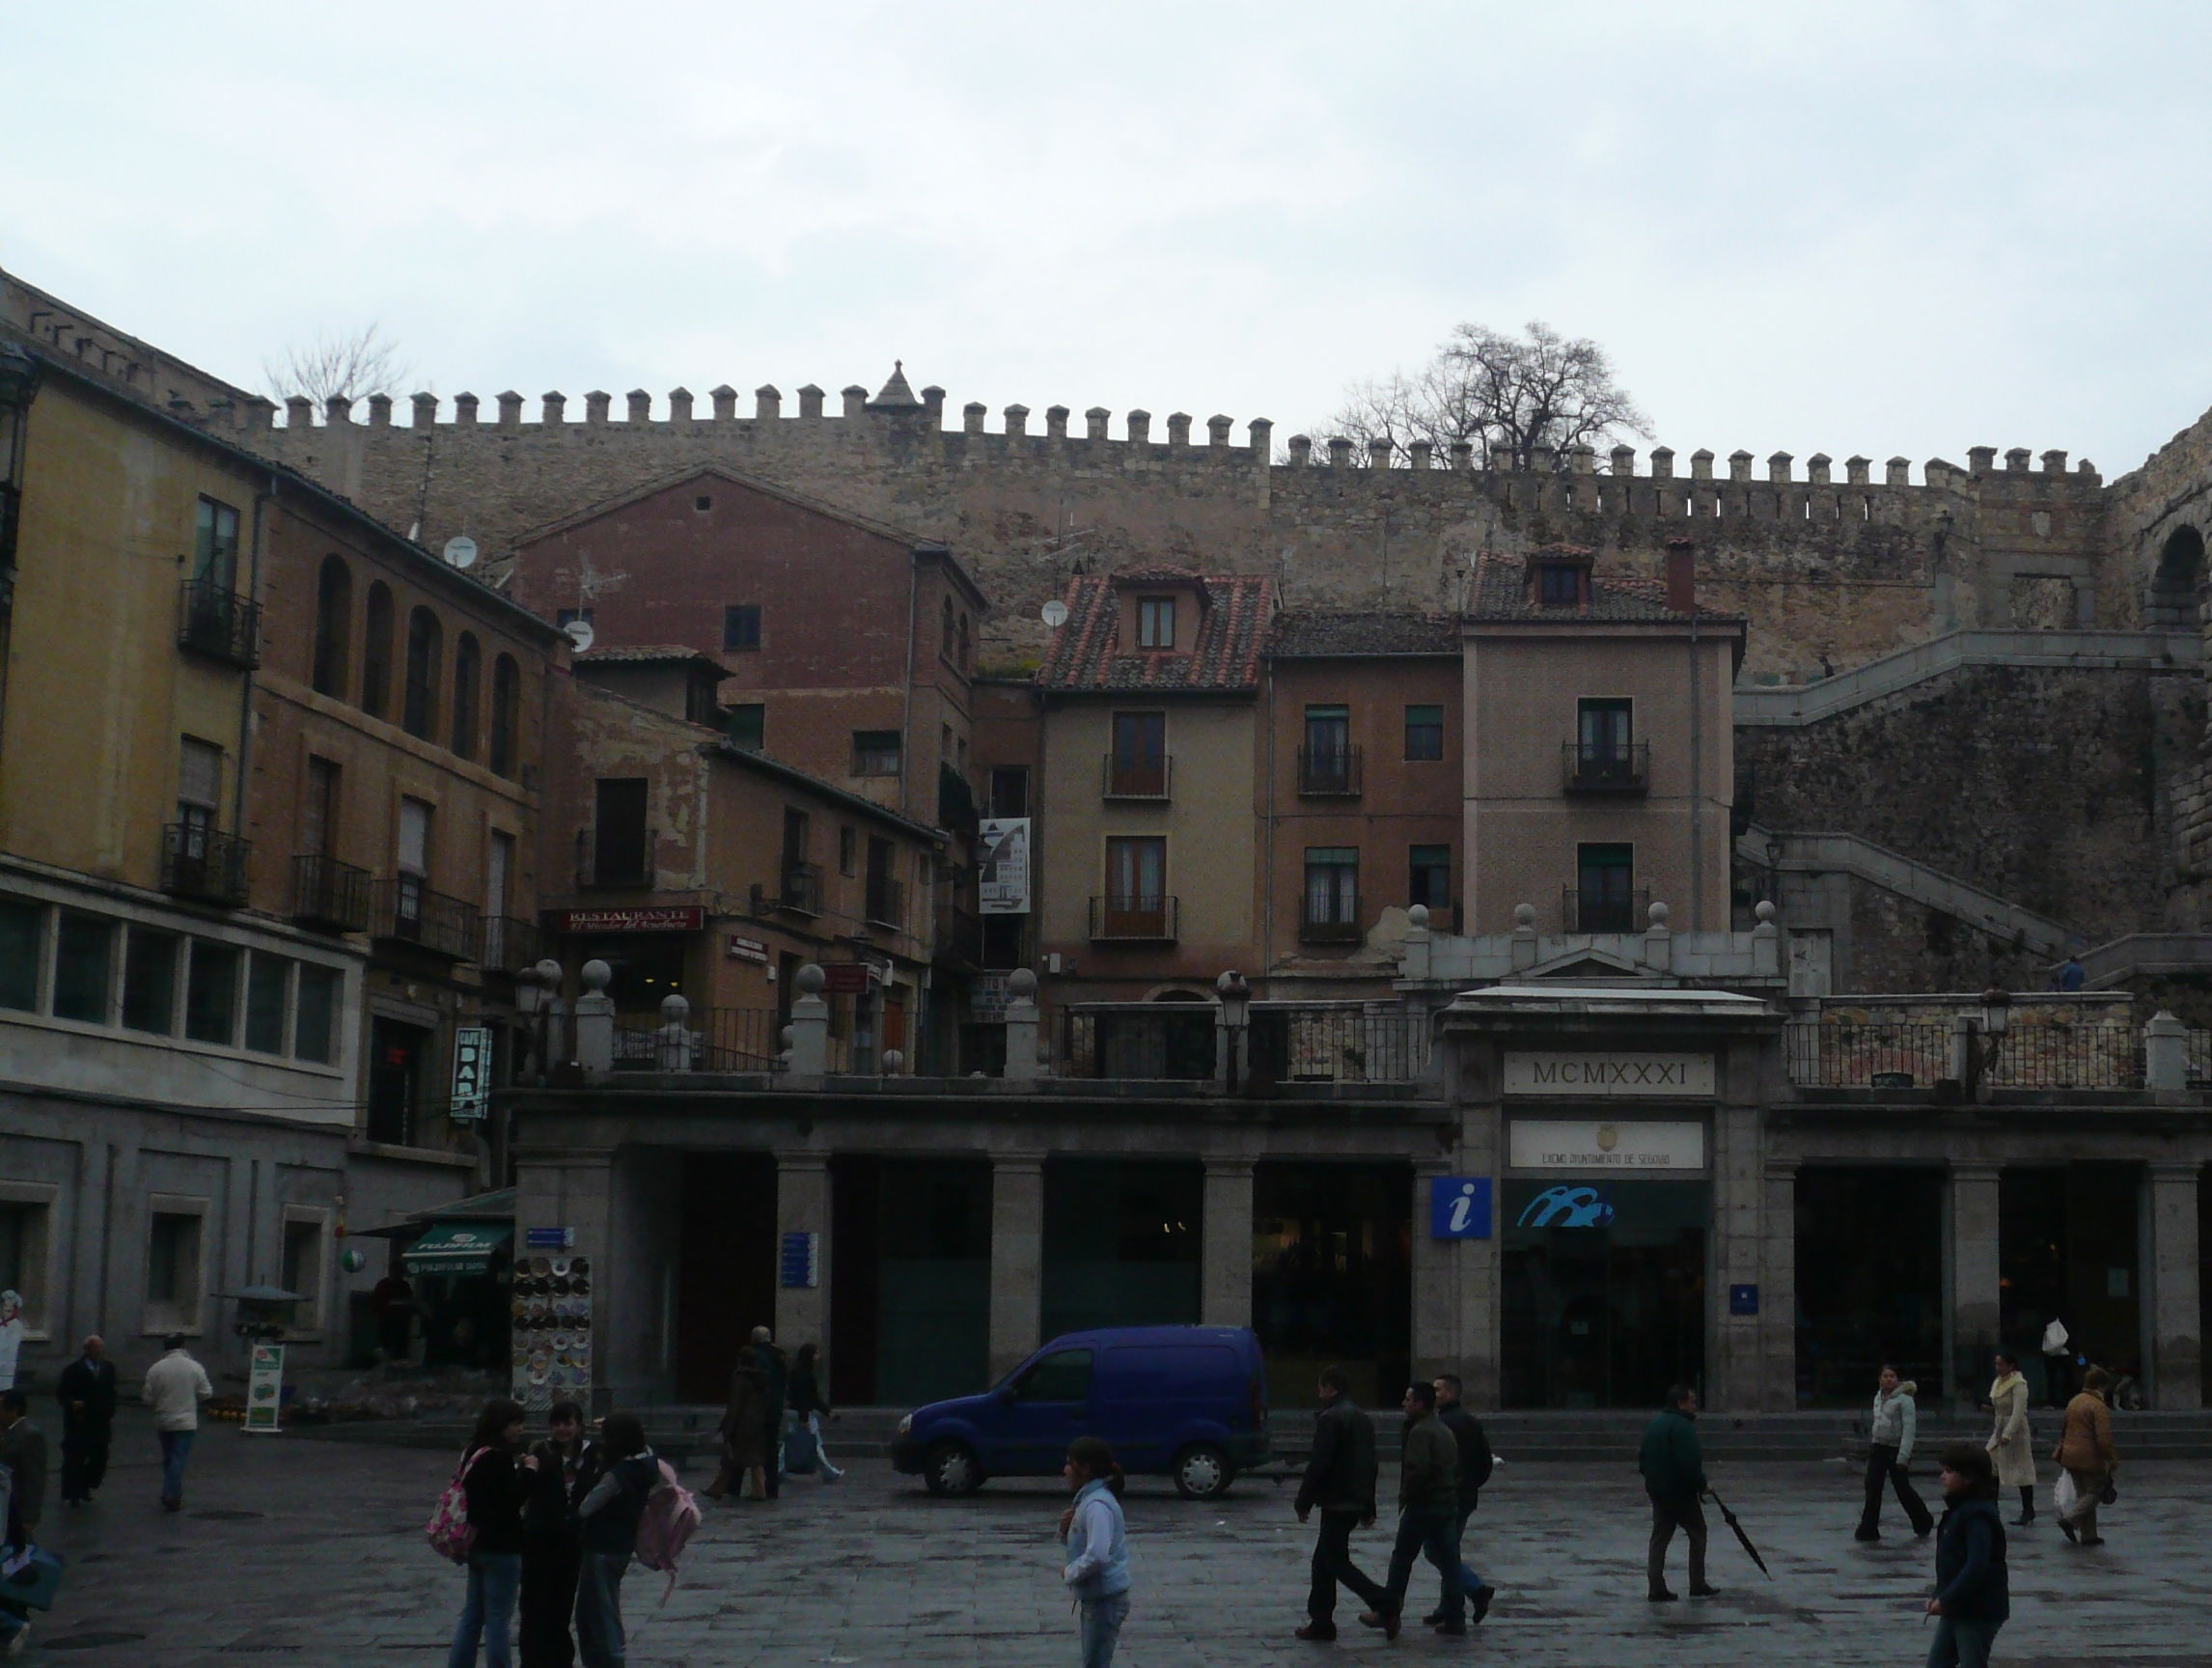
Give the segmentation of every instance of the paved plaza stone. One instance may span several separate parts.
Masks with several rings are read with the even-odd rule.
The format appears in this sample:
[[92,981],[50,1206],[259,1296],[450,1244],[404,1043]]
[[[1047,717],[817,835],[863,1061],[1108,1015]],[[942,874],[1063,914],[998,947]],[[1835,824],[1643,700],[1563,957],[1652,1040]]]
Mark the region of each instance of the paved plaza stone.
[[[1642,1598],[1646,1514],[1633,1468],[1619,1463],[1515,1465],[1508,1455],[1469,1533],[1473,1561],[1501,1590],[1488,1621],[1464,1641],[1411,1627],[1394,1647],[1357,1625],[1347,1597],[1336,1647],[1297,1643],[1312,1531],[1295,1522],[1288,1485],[1246,1480],[1219,1503],[1183,1502],[1160,1480],[1134,1480],[1127,1504],[1137,1596],[1118,1661],[1129,1668],[1187,1668],[1467,1656],[1524,1664],[1919,1664],[1930,1636],[1920,1616],[1932,1560],[1889,1506],[1886,1541],[1874,1547],[1853,1543],[1859,1479],[1839,1463],[1714,1466],[1714,1480],[1763,1550],[1776,1578],[1762,1579],[1714,1515],[1711,1571],[1720,1598],[1653,1607]],[[235,1668],[242,1661],[352,1664],[440,1661],[462,1598],[462,1575],[429,1550],[420,1529],[456,1456],[343,1441],[203,1431],[181,1515],[157,1510],[154,1437],[135,1409],[120,1426],[116,1462],[97,1505],[66,1515],[49,1505],[51,1540],[72,1561],[62,1605],[36,1627],[36,1654],[56,1662]],[[661,1606],[662,1578],[634,1568],[625,1585],[634,1664],[1023,1667],[1078,1661],[1053,1529],[1062,1498],[1044,1482],[994,1484],[968,1501],[934,1501],[880,1460],[861,1460],[838,1486],[797,1481],[772,1505],[710,1504],[675,1594]],[[2212,1465],[2189,1462],[2122,1472],[2123,1501],[2106,1514],[2107,1547],[2074,1549],[2045,1521],[2012,1536],[2013,1618],[1999,1642],[2003,1664],[2212,1664]],[[1361,1565],[1380,1578],[1389,1544],[1380,1527],[1354,1541]],[[1434,1573],[1422,1567],[1412,1594],[1424,1610],[1435,1596]],[[1677,1541],[1673,1579],[1686,1589]]]

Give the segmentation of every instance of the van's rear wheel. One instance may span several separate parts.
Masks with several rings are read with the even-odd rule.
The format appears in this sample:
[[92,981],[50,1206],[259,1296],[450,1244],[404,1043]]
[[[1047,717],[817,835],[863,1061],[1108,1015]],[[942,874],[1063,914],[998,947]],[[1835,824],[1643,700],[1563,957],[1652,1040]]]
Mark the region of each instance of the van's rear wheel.
[[1226,1455],[1220,1447],[1207,1443],[1196,1443],[1185,1448],[1175,1457],[1172,1476],[1178,1492],[1185,1498],[1208,1500],[1220,1497],[1229,1488],[1233,1473]]
[[983,1482],[983,1472],[974,1452],[962,1443],[947,1440],[932,1445],[926,1454],[923,1468],[925,1485],[930,1494],[943,1497],[961,1497],[974,1493]]

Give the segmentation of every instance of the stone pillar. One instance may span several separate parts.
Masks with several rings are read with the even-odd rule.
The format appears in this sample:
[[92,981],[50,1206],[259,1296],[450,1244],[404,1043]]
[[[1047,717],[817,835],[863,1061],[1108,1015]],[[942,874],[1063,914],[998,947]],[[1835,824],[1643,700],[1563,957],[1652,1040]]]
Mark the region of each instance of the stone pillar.
[[993,1155],[991,1278],[987,1376],[994,1381],[1024,1360],[1040,1344],[1043,1227],[1042,1158],[1027,1154]]
[[1244,1327],[1252,1324],[1254,1186],[1254,1165],[1250,1159],[1210,1159],[1205,1160],[1202,1239],[1202,1324]]
[[1955,1163],[1950,1167],[1947,1217],[1946,1271],[1948,1288],[1947,1362],[1954,1408],[1966,1412],[1978,1404],[1979,1375],[2000,1344],[2000,1167],[1988,1164]]
[[584,992],[574,1004],[574,1035],[575,1060],[588,1076],[604,1076],[613,1069],[616,1003],[604,993],[612,975],[608,962],[595,959],[585,962],[580,975]]
[[[826,1154],[813,1151],[778,1151],[775,1155],[777,1166],[777,1234],[774,1251],[777,1263],[773,1326],[777,1339],[789,1354],[806,1342],[825,1343],[830,1310],[830,1186]],[[816,1236],[816,1285],[811,1287],[785,1285],[782,1264],[785,1235],[804,1232]]]
[[1765,1411],[1792,1411],[1796,1404],[1795,1307],[1796,1159],[1767,1157],[1764,1166],[1764,1200],[1760,1237],[1760,1312],[1756,1322],[1758,1335],[1757,1404]]
[[[1448,1242],[1452,1278],[1450,1287],[1458,1372],[1471,1405],[1498,1408],[1502,1394],[1502,1235],[1505,1227],[1503,1192],[1503,1114],[1497,1099],[1495,1070],[1471,1070],[1470,1050],[1480,1048],[1495,1055],[1490,1038],[1455,1042],[1444,1053],[1442,1080],[1448,1094],[1459,1094],[1476,1085],[1479,1097],[1461,1105],[1456,1175],[1492,1178],[1493,1199],[1490,1237]],[[1429,1232],[1424,1177],[1419,1178],[1413,1227],[1419,1243]]]
[[2198,1410],[2202,1404],[2201,1276],[2198,1202],[2201,1166],[2191,1164],[2151,1164],[2147,1183],[2149,1255],[2143,1329],[2149,1343],[2149,1375],[2154,1406],[2162,1410]]
[[[1430,1231],[1432,1182],[1453,1173],[1450,1161],[1442,1157],[1414,1164],[1410,1260],[1414,1309],[1410,1318],[1412,1371],[1417,1377],[1429,1377],[1439,1371],[1451,1371],[1468,1378],[1460,1361],[1462,1355],[1458,1300],[1462,1261],[1459,1255],[1465,1242],[1434,1238]],[[1377,1384],[1377,1405],[1387,1407],[1402,1394],[1403,1386]],[[1463,1382],[1463,1387],[1472,1397],[1475,1386]]]
[[[594,1295],[591,1411],[603,1413],[612,1404],[611,1378],[620,1376],[611,1364],[622,1353],[617,1339],[635,1328],[636,1315],[625,1313],[628,1270],[617,1270],[612,1217],[613,1178],[612,1155],[601,1151],[539,1154],[522,1160],[516,1175],[515,1231],[517,1242],[526,1240],[528,1229],[563,1227],[574,1230],[573,1254],[590,1258],[594,1272]],[[553,1398],[548,1391],[542,1399],[548,1404]]]
[[1006,1061],[1003,1076],[1009,1083],[1035,1084],[1039,1074],[1037,1044],[1039,1017],[1035,998],[1037,982],[1033,970],[1021,967],[1009,974],[1006,1027]]
[[790,1040],[788,1073],[794,1077],[819,1078],[826,1074],[829,1006],[819,993],[827,978],[817,964],[806,963],[793,976],[798,994],[791,1004],[789,1024]]
[[1768,1299],[1762,1284],[1766,1191],[1760,1111],[1754,1104],[1722,1104],[1713,1116],[1711,1264],[1715,1288],[1707,1296],[1709,1348],[1706,1372],[1706,1400],[1715,1409],[1734,1413],[1768,1410],[1762,1402],[1762,1316],[1734,1314],[1731,1288],[1741,1285],[1760,1286],[1760,1309]]

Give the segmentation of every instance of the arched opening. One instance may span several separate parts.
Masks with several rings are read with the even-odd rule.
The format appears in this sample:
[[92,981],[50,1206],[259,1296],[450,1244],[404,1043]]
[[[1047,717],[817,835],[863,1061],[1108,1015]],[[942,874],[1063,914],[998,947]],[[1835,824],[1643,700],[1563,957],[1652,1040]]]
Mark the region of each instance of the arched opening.
[[492,682],[488,764],[494,774],[511,778],[515,772],[517,739],[516,723],[519,689],[519,667],[512,656],[502,653],[495,661]]
[[394,601],[389,588],[379,581],[372,585],[367,596],[362,681],[360,703],[363,711],[380,718],[387,716],[390,704],[394,620]]
[[442,629],[436,615],[427,607],[417,607],[411,612],[407,636],[402,726],[409,734],[425,739],[432,739],[437,724],[437,688],[442,653]]
[[477,751],[481,650],[473,633],[463,631],[457,640],[454,669],[452,749],[462,760],[474,760]]
[[945,598],[942,602],[941,653],[948,659],[954,658],[955,652],[954,607],[950,598]]
[[2184,525],[2175,529],[2169,537],[2162,550],[2154,578],[2154,590],[2165,599],[2193,602],[2204,577],[2205,546],[2203,537],[2196,527]]
[[348,566],[337,554],[328,554],[321,563],[318,578],[311,685],[318,693],[343,700],[346,692],[351,620],[351,580]]

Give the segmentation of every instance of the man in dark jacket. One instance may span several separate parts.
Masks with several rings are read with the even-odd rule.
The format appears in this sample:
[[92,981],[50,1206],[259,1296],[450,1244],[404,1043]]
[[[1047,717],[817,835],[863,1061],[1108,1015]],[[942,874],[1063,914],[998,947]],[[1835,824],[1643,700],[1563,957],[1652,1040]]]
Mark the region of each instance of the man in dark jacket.
[[1463,1544],[1467,1522],[1478,1507],[1479,1489],[1490,1480],[1495,1459],[1480,1422],[1462,1404],[1462,1379],[1447,1373],[1434,1379],[1438,1419],[1454,1438],[1460,1460],[1453,1543],[1462,1549],[1459,1565],[1459,1587],[1465,1601],[1456,1609],[1440,1600],[1439,1608],[1424,1620],[1433,1626],[1465,1621],[1464,1605],[1471,1602],[1475,1625],[1484,1620],[1496,1593],[1464,1557]]
[[1997,1633],[2009,1614],[2005,1530],[1997,1505],[1998,1487],[1992,1459],[1984,1446],[1971,1442],[1949,1444],[1942,1453],[1940,1478],[1947,1508],[1936,1536],[1936,1590],[1925,1609],[1939,1621],[1928,1660],[1932,1668],[1986,1668]]
[[61,1499],[65,1506],[87,1504],[103,1481],[109,1456],[113,1419],[119,1402],[116,1367],[104,1357],[104,1342],[95,1334],[84,1339],[79,1357],[62,1370],[57,1381],[57,1396],[63,1410]]
[[[21,1388],[0,1389],[0,1464],[11,1472],[4,1539],[6,1545],[20,1547],[35,1543],[41,1516],[48,1462],[46,1434],[28,1419],[28,1399]],[[17,1604],[0,1599],[0,1649],[12,1654],[20,1650],[29,1630],[28,1610]]]
[[520,1668],[570,1668],[576,1656],[569,1624],[575,1607],[581,1563],[579,1505],[598,1479],[595,1447],[585,1436],[581,1405],[571,1401],[555,1402],[548,1413],[549,1436],[530,1450],[538,1462],[522,1511],[522,1569],[518,1614]]
[[788,1379],[788,1363],[784,1351],[772,1342],[771,1330],[765,1326],[756,1326],[751,1333],[753,1357],[763,1373],[766,1387],[764,1489],[767,1498],[779,1497],[783,1466],[783,1448]]
[[1371,1608],[1385,1602],[1384,1590],[1353,1565],[1348,1541],[1355,1525],[1371,1526],[1375,1519],[1378,1470],[1374,1429],[1370,1417],[1351,1400],[1349,1375],[1341,1366],[1330,1366],[1320,1375],[1313,1446],[1295,1503],[1302,1523],[1317,1506],[1322,1515],[1311,1565],[1308,1625],[1295,1629],[1298,1638],[1323,1642],[1338,1637],[1334,1618],[1338,1585],[1342,1584]]
[[1668,1391],[1667,1404],[1647,1427],[1642,1441],[1639,1465],[1652,1508],[1653,1520],[1647,1558],[1648,1599],[1653,1602],[1673,1601],[1678,1597],[1665,1585],[1665,1557],[1677,1527],[1688,1536],[1690,1590],[1693,1597],[1709,1597],[1717,1591],[1705,1581],[1706,1526],[1700,1502],[1708,1490],[1694,1423],[1700,1403],[1695,1390],[1678,1384]]
[[1465,1633],[1466,1623],[1448,1619],[1459,1614],[1462,1598],[1454,1528],[1457,1518],[1459,1458],[1457,1445],[1450,1432],[1435,1418],[1436,1395],[1432,1383],[1419,1382],[1409,1385],[1401,1403],[1404,1413],[1398,1523],[1384,1601],[1360,1616],[1363,1625],[1381,1628],[1394,1640],[1400,1629],[1403,1604],[1416,1556],[1425,1556],[1443,1576],[1445,1622],[1438,1625],[1440,1633]]

